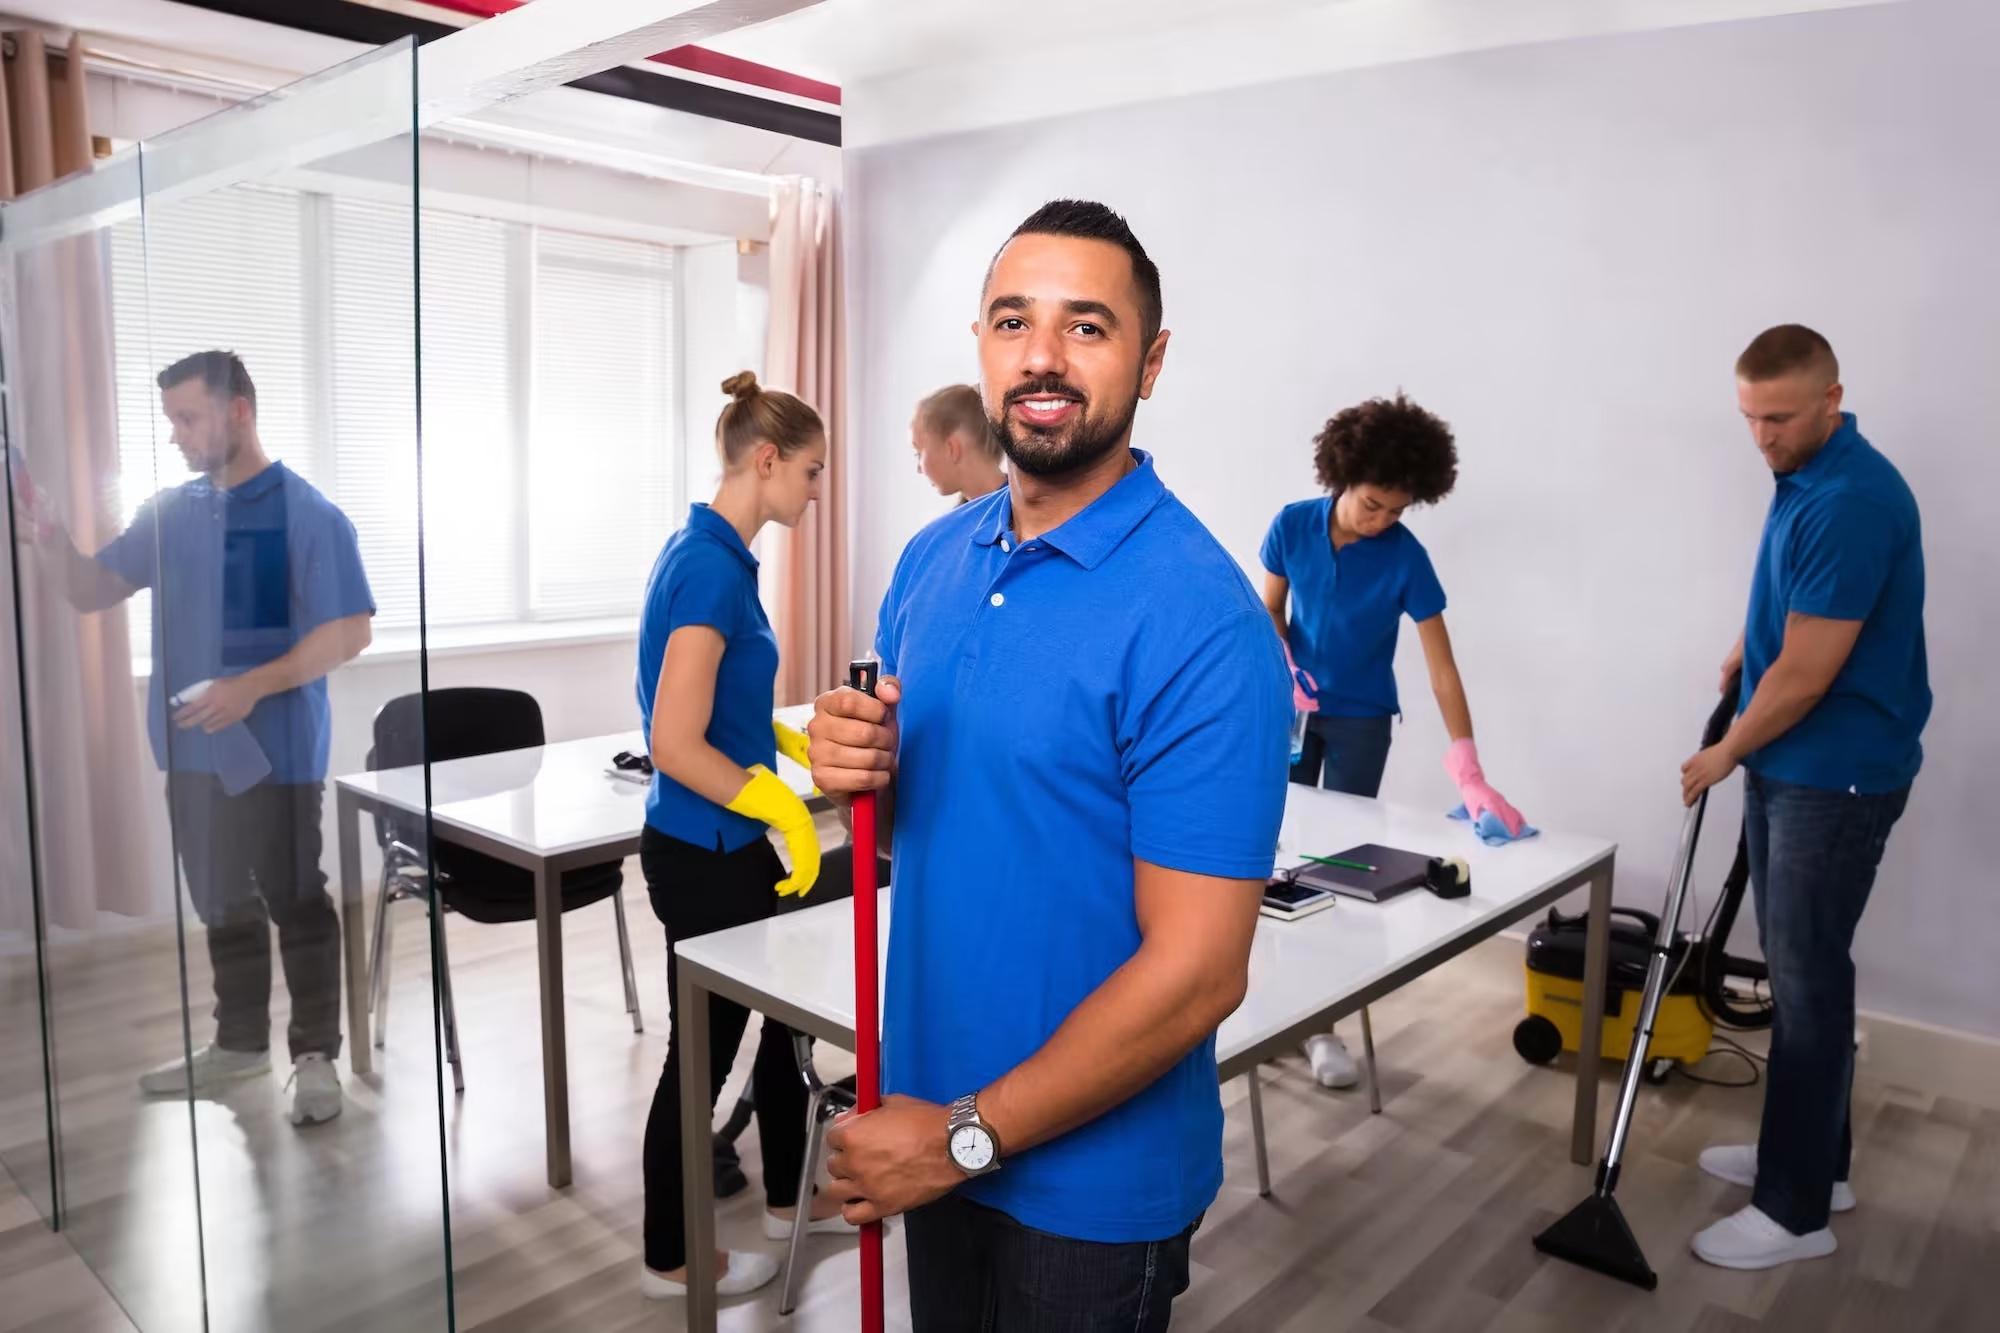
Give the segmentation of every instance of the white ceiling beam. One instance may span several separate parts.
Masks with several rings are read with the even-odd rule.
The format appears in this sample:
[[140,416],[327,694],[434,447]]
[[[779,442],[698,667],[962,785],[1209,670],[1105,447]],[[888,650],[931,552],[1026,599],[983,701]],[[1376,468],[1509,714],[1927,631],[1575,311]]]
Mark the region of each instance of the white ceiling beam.
[[19,250],[103,227],[137,213],[140,175],[148,207],[292,170],[666,50],[808,8],[819,0],[541,0],[421,46],[379,51],[141,145],[139,168],[126,164],[61,181],[0,207],[0,244]]

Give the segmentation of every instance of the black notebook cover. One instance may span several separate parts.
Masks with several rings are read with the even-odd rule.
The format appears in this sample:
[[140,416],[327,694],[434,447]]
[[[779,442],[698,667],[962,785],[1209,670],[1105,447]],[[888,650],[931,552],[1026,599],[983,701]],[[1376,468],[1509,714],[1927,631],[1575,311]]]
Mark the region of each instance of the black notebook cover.
[[1331,853],[1331,858],[1376,866],[1375,871],[1369,872],[1309,862],[1295,877],[1298,883],[1324,888],[1341,895],[1379,902],[1423,884],[1429,859],[1427,855],[1371,844]]

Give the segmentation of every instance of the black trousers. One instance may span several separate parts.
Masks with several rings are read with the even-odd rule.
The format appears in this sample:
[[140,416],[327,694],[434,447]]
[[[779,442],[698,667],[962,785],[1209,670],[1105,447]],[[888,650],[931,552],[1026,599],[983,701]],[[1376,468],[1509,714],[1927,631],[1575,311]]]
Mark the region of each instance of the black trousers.
[[[676,941],[767,918],[776,913],[775,885],[788,873],[769,841],[760,838],[731,854],[703,848],[664,835],[649,826],[642,833],[640,857],[653,908],[667,932],[669,989],[673,999],[668,1053],[646,1126],[643,1154],[645,1263],[659,1272],[680,1268],[686,1261],[684,1174],[681,1152],[681,1016],[678,1006],[678,964],[672,948]],[[805,1149],[807,1093],[797,1063],[790,1029],[768,1017],[761,1028],[753,1072],[753,1091],[768,1206],[785,1207],[795,1205]],[[710,1071],[707,1104],[712,1110],[733,1063],[751,1013],[742,1006],[715,996],[709,1006]]]
[[167,790],[175,842],[195,912],[205,925],[216,999],[216,1044],[231,1051],[263,1051],[269,1047],[269,1007],[272,977],[270,933],[274,924],[292,1010],[288,1033],[291,1057],[317,1052],[333,1059],[340,1050],[341,948],[339,920],[320,868],[322,785],[263,783],[233,797],[225,794],[216,776],[198,773],[172,773]]

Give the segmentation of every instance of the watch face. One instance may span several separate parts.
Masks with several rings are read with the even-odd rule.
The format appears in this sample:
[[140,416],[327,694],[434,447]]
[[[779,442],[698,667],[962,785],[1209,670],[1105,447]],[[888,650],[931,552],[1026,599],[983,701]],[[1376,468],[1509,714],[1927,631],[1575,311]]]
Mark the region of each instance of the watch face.
[[994,1161],[994,1145],[990,1134],[978,1125],[965,1125],[955,1129],[949,1140],[949,1150],[954,1161],[960,1169],[970,1174],[986,1170]]

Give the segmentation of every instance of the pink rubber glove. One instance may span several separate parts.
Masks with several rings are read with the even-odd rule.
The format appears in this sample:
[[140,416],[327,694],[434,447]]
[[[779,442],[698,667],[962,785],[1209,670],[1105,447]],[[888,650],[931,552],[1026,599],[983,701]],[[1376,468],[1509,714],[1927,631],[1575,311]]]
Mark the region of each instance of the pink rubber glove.
[[1485,780],[1475,743],[1470,737],[1452,742],[1444,759],[1444,769],[1457,786],[1469,818],[1476,825],[1482,812],[1491,811],[1501,820],[1510,837],[1518,836],[1525,822],[1521,814]]
[[1319,686],[1310,673],[1296,665],[1287,642],[1284,646],[1286,663],[1292,684],[1294,709],[1298,712],[1317,713],[1319,709],[1317,698]]

